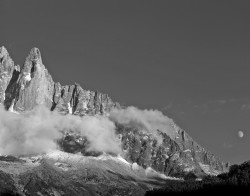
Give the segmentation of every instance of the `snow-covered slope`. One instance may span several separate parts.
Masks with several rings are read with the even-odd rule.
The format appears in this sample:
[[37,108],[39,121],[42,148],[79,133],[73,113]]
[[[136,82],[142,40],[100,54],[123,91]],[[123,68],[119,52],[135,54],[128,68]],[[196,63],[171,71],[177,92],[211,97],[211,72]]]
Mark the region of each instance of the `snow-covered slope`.
[[[7,156],[0,156],[0,176],[4,177],[8,176],[8,180],[12,180],[17,183],[13,183],[15,192],[22,194],[39,195],[59,195],[65,194],[76,195],[105,195],[111,192],[117,195],[143,195],[145,191],[154,188],[160,187],[164,184],[166,179],[182,180],[180,179],[171,178],[157,172],[151,168],[147,168],[146,170],[139,166],[128,162],[119,155],[115,156],[104,154],[97,157],[88,156],[88,157],[76,154],[73,154],[60,151],[52,151],[45,154],[34,156],[13,157]],[[70,188],[65,186],[70,186]]]

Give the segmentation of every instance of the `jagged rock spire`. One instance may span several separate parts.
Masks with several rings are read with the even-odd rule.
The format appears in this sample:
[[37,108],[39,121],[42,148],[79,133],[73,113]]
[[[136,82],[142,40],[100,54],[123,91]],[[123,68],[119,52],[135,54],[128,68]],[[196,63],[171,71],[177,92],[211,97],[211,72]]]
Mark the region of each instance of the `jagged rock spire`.
[[1,59],[4,55],[5,56],[9,55],[7,49],[3,46],[1,47],[0,48],[0,57]]
[[4,104],[3,103],[5,99],[5,91],[12,77],[13,72],[14,68],[14,63],[9,54],[7,50],[3,45],[1,48],[0,46],[0,104]]
[[27,56],[26,60],[31,60],[31,61],[35,60],[36,61],[40,61],[41,62],[42,61],[41,57],[41,53],[39,49],[35,47],[33,47],[30,51],[29,55]]
[[4,68],[14,66],[14,62],[13,61],[9,55],[8,51],[7,50],[3,45],[1,48],[0,46],[0,62],[1,68],[6,67]]
[[45,67],[42,62],[41,54],[38,48],[32,48],[29,54],[26,59],[20,75],[18,81],[18,85],[20,89],[17,96],[15,100],[14,110],[19,111],[28,111],[33,109],[37,105],[43,104],[49,107],[53,106],[52,105],[52,100],[54,88],[54,83],[50,75]]
[[[72,113],[79,115],[83,115],[86,113],[92,114],[96,114],[100,113],[103,114],[108,111],[113,107],[117,106],[117,104],[112,102],[112,100],[106,95],[101,93],[85,90],[83,90],[79,84],[62,86],[58,83],[54,83],[51,76],[43,64],[40,50],[34,46],[31,50],[25,61],[23,66],[21,70],[20,70],[19,66],[15,66],[11,69],[10,78],[12,77],[10,84],[8,80],[4,79],[5,85],[0,86],[5,88],[1,91],[6,93],[6,99],[4,102],[6,108],[18,112],[25,112],[33,109],[36,105],[43,104],[50,108],[51,110],[55,110],[59,111],[63,113]],[[9,55],[4,47],[2,50],[5,55]]]
[[42,60],[40,50],[38,48],[34,47],[35,48],[32,48],[29,54],[26,58],[22,71],[25,72],[34,72],[35,68],[36,70],[36,65],[42,65]]
[[35,60],[41,60],[41,54],[39,49],[35,47],[33,47],[30,52],[29,57]]

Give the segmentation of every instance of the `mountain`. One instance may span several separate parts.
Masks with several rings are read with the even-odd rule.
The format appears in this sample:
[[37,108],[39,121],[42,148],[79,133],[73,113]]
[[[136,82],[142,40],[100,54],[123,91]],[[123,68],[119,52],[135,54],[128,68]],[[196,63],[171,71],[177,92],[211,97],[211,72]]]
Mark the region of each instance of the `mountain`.
[[108,112],[111,108],[116,106],[116,103],[113,103],[108,95],[93,91],[83,90],[79,84],[62,86],[60,83],[55,83],[42,62],[40,51],[36,48],[33,48],[25,61],[24,65],[20,71],[19,66],[15,66],[6,49],[2,46],[1,51],[1,80],[3,84],[0,85],[2,89],[0,93],[2,98],[0,103],[4,104],[5,108],[18,112],[23,112],[32,110],[37,104],[43,104],[52,110],[56,110],[62,113],[73,113],[78,115],[103,113]]
[[[7,110],[21,115],[30,111],[38,105],[45,105],[49,110],[58,112],[63,115],[69,114],[79,116],[92,116],[99,115],[109,117],[111,111],[115,110],[125,110],[129,108],[111,100],[108,95],[95,91],[85,90],[78,84],[64,86],[59,83],[54,81],[43,63],[40,51],[36,47],[31,50],[22,67],[15,65],[8,52],[5,47],[0,47],[0,104]],[[207,175],[216,175],[228,170],[229,165],[221,161],[194,141],[188,134],[170,119],[167,123],[168,131],[166,131],[164,127],[156,130],[158,135],[163,139],[161,144],[148,132],[144,132],[141,127],[116,121],[116,132],[121,141],[122,153],[122,157],[131,165],[135,164],[147,171],[148,167],[154,171],[165,176],[183,177],[191,172],[200,177]],[[92,157],[91,160],[95,157],[102,156],[100,152],[93,152],[86,151],[87,140],[79,135],[68,130],[64,130],[65,134],[58,142],[60,149],[66,153],[75,154],[80,154],[84,157]],[[35,169],[27,170],[28,172],[19,176],[20,180],[24,175],[27,180],[36,183],[40,172],[45,170],[53,173],[55,168],[47,158],[43,158],[38,161],[40,165]],[[128,187],[132,186],[136,178],[129,174]],[[123,173],[113,172],[126,181],[127,170]],[[61,170],[57,177],[62,180],[62,184],[69,186],[74,182],[64,182],[60,176],[62,172]],[[85,185],[81,183],[79,185],[80,189],[87,189]],[[11,164],[25,164],[19,161]],[[70,179],[74,178],[74,172],[70,175]],[[49,178],[47,175],[41,178]],[[98,179],[104,178],[105,174]],[[83,179],[79,176],[75,178]],[[3,167],[0,168],[4,173]],[[107,168],[103,171],[108,171]],[[75,194],[78,192],[71,192]]]
[[85,156],[67,153],[60,151],[55,151],[45,154],[28,157],[21,157],[17,158],[10,156],[0,156],[0,195],[10,190],[14,193],[18,193],[21,195],[84,195],[90,196],[95,195],[144,195],[146,190],[162,186],[163,182],[155,179],[146,174],[142,168],[133,166],[120,157],[115,157],[105,154],[99,157]]

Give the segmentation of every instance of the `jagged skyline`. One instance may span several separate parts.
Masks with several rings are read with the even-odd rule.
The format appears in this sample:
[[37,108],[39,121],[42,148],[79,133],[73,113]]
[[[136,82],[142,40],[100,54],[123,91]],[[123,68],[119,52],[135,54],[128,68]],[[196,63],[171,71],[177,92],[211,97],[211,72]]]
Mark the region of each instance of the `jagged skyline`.
[[[249,79],[248,75],[250,62],[249,55],[249,2],[244,2],[236,4],[227,1],[203,3],[184,3],[180,5],[176,2],[138,3],[130,2],[124,3],[110,2],[104,2],[69,4],[64,1],[26,1],[18,2],[2,1],[0,15],[4,22],[1,26],[0,39],[0,45],[5,45],[16,64],[22,65],[27,54],[32,47],[38,47],[42,53],[44,63],[55,80],[67,84],[80,83],[84,88],[108,93],[114,100],[129,105],[136,105],[142,108],[153,108],[165,110],[166,114],[174,118],[199,143],[226,161],[239,162],[249,159],[249,134],[250,126],[249,122],[250,102]],[[239,129],[244,131],[244,136],[240,141],[237,135]]]
[[[47,153],[58,148],[67,152],[76,153],[80,153],[86,157],[91,151],[98,152],[111,153],[116,155],[121,154],[127,160],[131,162],[135,161],[139,164],[145,167],[151,167],[156,170],[171,175],[179,175],[179,171],[184,173],[192,171],[199,176],[206,174],[215,175],[224,171],[228,171],[229,164],[222,161],[212,153],[206,150],[192,139],[187,132],[181,128],[171,119],[158,110],[141,110],[133,106],[122,106],[118,103],[113,102],[108,95],[83,89],[79,84],[71,85],[62,85],[58,82],[54,82],[46,67],[43,63],[41,53],[38,48],[32,48],[26,59],[23,67],[15,66],[5,47],[0,47],[0,104],[5,107],[0,107],[0,154],[15,155],[27,155],[39,153]],[[72,141],[68,141],[71,137]]]

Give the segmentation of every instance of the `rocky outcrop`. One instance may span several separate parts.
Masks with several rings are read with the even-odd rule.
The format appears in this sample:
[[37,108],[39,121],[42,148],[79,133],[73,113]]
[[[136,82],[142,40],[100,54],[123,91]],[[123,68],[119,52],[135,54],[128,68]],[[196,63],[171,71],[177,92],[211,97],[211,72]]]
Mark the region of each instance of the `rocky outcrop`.
[[46,107],[51,107],[53,102],[52,99],[54,88],[54,83],[50,75],[45,67],[42,62],[40,51],[36,48],[33,48],[27,58],[22,69],[17,82],[18,93],[14,101],[13,109],[18,112],[29,111],[33,109],[37,105],[42,104],[48,106]]
[[55,89],[53,97],[53,105],[51,109],[51,110],[55,110],[61,113],[68,113],[81,116],[88,114],[90,115],[99,114],[103,114],[103,115],[107,113],[114,107],[120,107],[118,103],[114,103],[110,98],[108,95],[97,92],[82,89],[82,88],[79,84],[62,86],[61,87],[60,83],[55,83],[54,87]]
[[[195,174],[198,178],[207,175],[216,175],[222,172],[228,171],[228,165],[222,162],[211,153],[207,151],[195,142],[185,133],[187,138],[181,142],[176,140],[182,135],[177,135],[177,139],[172,139],[165,133],[159,131],[163,138],[162,144],[158,144],[156,139],[152,135],[145,133],[138,129],[117,124],[116,126],[118,137],[121,141],[123,153],[123,157],[132,164],[135,163],[144,168],[152,168],[157,171],[169,176],[182,177],[191,172]],[[80,153],[86,156],[97,156],[101,153],[86,151],[88,144],[87,140],[74,133],[68,132],[63,139],[58,142],[60,146],[64,151],[72,153]],[[183,133],[183,129],[182,131],[179,133]],[[191,143],[191,145],[187,144]]]
[[[122,107],[117,103],[113,102],[108,95],[95,91],[84,90],[79,84],[61,86],[58,82],[55,83],[42,62],[41,54],[38,48],[33,48],[26,59],[22,68],[15,66],[6,49],[2,46],[0,49],[0,102],[8,110],[19,113],[30,111],[37,105],[43,104],[51,110],[56,111],[62,114],[69,114],[81,116],[88,115],[108,115],[111,109]],[[167,175],[178,176],[182,176],[192,171],[199,176],[207,174],[211,174],[215,175],[228,170],[228,165],[222,162],[211,153],[207,151],[199,145],[183,130],[170,120],[169,125],[173,131],[173,135],[168,135],[162,130],[158,130],[159,134],[163,137],[163,144],[158,144],[155,138],[150,135],[143,132],[137,128],[116,124],[117,133],[121,140],[123,155],[127,161],[137,164],[145,168],[152,168]],[[79,135],[73,134],[69,130],[59,143],[60,147],[65,151],[73,153],[81,153],[84,155],[99,155],[99,152],[86,152],[86,146],[88,142],[85,138],[81,138]]]
[[0,104],[3,104],[5,99],[5,92],[11,80],[13,73],[13,72],[15,68],[14,63],[5,47],[1,47],[0,50]]
[[36,105],[44,105],[52,110],[55,110],[63,114],[67,114],[68,113],[82,116],[88,114],[94,115],[95,114],[104,114],[111,110],[114,107],[119,107],[119,104],[112,101],[108,95],[101,93],[87,90],[83,90],[79,84],[62,86],[60,83],[55,83],[42,62],[41,54],[38,48],[33,48],[27,58],[21,70],[19,66],[15,66],[6,49],[3,46],[1,50],[0,79],[0,90],[1,102],[5,107],[6,109],[20,113],[32,110]]

